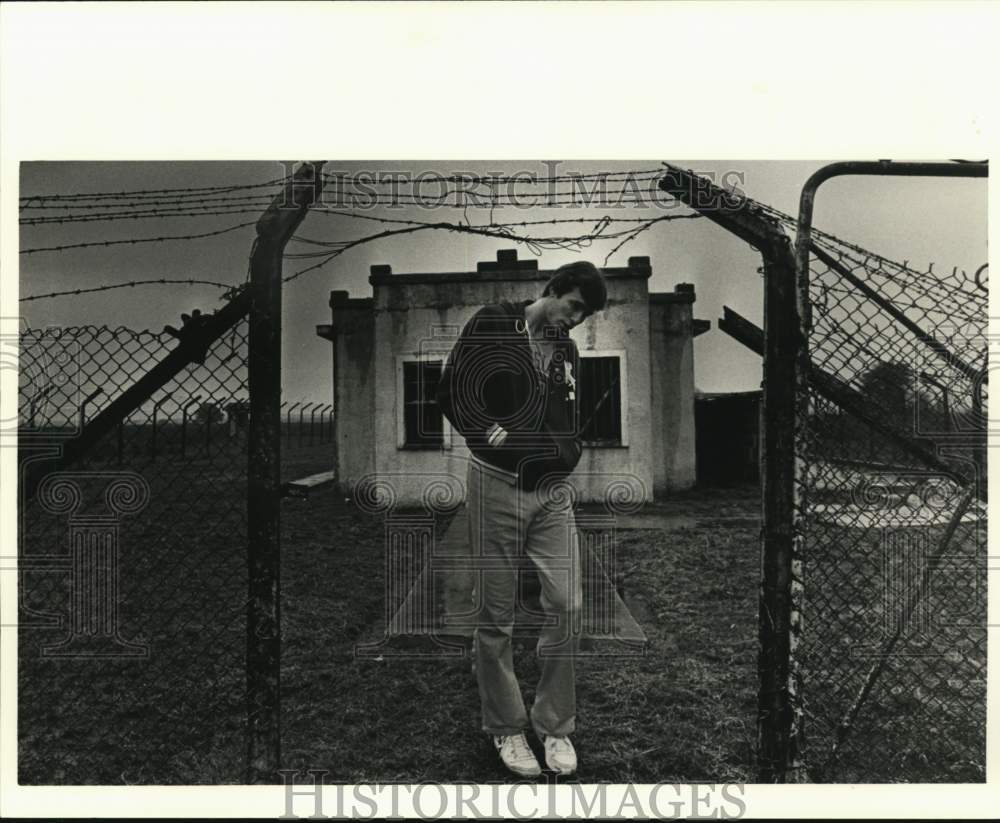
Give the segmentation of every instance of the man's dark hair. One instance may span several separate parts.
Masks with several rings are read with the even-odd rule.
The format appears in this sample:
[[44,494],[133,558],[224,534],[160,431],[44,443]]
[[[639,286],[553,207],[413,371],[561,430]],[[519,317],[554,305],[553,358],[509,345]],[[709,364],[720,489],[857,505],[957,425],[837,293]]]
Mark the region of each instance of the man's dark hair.
[[604,278],[599,269],[590,262],[582,261],[577,261],[560,266],[553,275],[546,285],[542,296],[553,296],[558,297],[574,289],[578,288],[591,313],[604,309],[607,301],[607,293]]

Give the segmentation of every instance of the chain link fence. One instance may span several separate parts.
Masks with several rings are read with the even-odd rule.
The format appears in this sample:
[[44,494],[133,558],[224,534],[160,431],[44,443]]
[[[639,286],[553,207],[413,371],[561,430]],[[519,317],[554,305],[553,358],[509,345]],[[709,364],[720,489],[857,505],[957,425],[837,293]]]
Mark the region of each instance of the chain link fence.
[[[247,521],[247,320],[210,346],[202,363],[191,363],[95,443],[71,468],[49,473],[34,496],[20,499],[19,780],[24,784],[241,783],[244,768]],[[20,338],[19,456],[22,466],[44,457],[54,443],[78,436],[84,424],[166,355],[177,341],[169,334],[99,326],[22,331]]]
[[987,519],[985,460],[988,295],[984,267],[975,273],[916,271],[820,232],[812,231],[807,289],[810,312],[807,346],[812,366],[795,453],[804,462],[798,505],[803,542],[804,627],[796,657],[802,684],[803,758],[812,779],[835,782],[973,782],[985,780]]
[[166,326],[162,334],[101,327],[25,330],[19,336],[18,500],[19,646],[19,782],[23,784],[207,784],[280,782],[280,657],[281,327],[282,252],[322,189],[318,164],[302,163],[257,221],[246,284],[226,291],[224,306],[210,314],[181,314],[182,328]]
[[[812,227],[812,205],[819,183],[838,174],[913,175],[929,177],[986,177],[986,164],[898,164],[884,162],[835,164],[818,171],[805,186],[798,219],[732,191],[724,191],[690,171],[670,166],[660,187],[761,252],[765,282],[765,330],[727,308],[719,327],[764,358],[764,446],[757,773],[761,782],[980,782],[985,780],[987,511],[986,456],[988,355],[986,265],[972,273],[917,271]],[[788,240],[788,230],[796,230],[794,254]]]

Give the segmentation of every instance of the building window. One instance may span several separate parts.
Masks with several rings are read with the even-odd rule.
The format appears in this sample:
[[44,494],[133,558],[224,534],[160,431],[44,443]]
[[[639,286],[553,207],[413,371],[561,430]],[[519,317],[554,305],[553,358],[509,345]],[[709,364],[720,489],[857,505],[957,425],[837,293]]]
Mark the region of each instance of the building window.
[[402,425],[400,446],[404,448],[439,448],[445,445],[445,422],[435,397],[443,366],[442,359],[429,360],[407,360],[402,362]]
[[580,438],[585,444],[593,446],[615,446],[626,445],[623,430],[622,398],[625,394],[621,355],[609,356],[580,356],[579,361],[579,379],[576,386],[578,423],[580,427]]

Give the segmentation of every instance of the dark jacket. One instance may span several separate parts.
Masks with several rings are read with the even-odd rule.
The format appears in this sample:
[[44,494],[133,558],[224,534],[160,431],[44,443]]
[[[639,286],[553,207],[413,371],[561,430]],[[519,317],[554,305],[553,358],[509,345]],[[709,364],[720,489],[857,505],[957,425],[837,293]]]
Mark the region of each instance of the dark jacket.
[[[573,471],[580,457],[581,449],[576,430],[575,384],[578,356],[576,343],[566,335],[559,338],[545,377],[537,370],[524,328],[524,309],[531,301],[504,303],[482,307],[465,325],[442,371],[436,399],[444,415],[464,437],[471,452],[482,461],[517,475],[520,488],[533,491],[546,478],[564,477]],[[498,424],[509,433],[502,446],[490,446],[489,433]]]

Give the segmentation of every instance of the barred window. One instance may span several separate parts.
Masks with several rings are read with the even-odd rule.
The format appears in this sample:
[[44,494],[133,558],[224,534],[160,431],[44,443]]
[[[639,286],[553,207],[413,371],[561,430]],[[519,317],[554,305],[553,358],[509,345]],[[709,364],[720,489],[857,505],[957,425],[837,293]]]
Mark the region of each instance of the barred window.
[[444,445],[444,429],[443,416],[435,398],[436,390],[441,376],[443,360],[428,360],[424,361],[403,361],[403,447],[436,448]]
[[579,377],[577,388],[577,412],[579,425],[583,427],[580,432],[581,441],[589,445],[622,445],[622,388],[620,379],[621,359],[617,356],[599,356],[595,357],[580,357],[578,361]]

